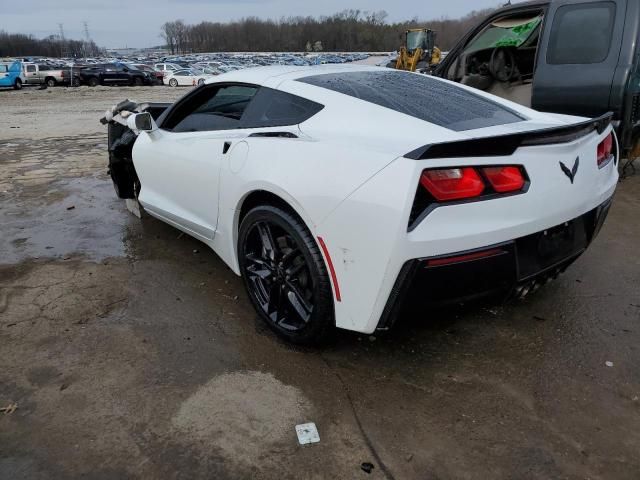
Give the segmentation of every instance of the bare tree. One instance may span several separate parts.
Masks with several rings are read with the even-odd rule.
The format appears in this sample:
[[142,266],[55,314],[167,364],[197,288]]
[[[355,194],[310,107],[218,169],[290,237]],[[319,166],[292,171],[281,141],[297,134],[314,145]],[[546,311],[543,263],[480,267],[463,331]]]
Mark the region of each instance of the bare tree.
[[[43,39],[37,39],[31,35],[19,34],[11,34],[0,30],[0,57],[38,56],[57,57],[60,55],[60,37],[57,35],[51,35]],[[75,58],[84,56],[85,49],[96,54],[103,52],[93,41],[87,42],[66,39],[64,48],[68,55]]]
[[388,14],[384,11],[373,12],[348,9],[330,16],[317,18],[311,17],[284,17],[278,20],[264,19],[250,17],[226,23],[202,22],[195,25],[189,25],[180,20],[165,23],[161,29],[161,35],[172,54],[190,52],[221,51],[306,51],[313,50],[316,42],[320,42],[324,51],[389,51],[397,49],[404,41],[404,32],[410,28],[426,27],[437,31],[437,45],[444,50],[450,49],[467,30],[492,10],[475,11],[459,19],[450,19],[442,18],[437,20],[421,21],[415,18],[401,22],[387,23]]

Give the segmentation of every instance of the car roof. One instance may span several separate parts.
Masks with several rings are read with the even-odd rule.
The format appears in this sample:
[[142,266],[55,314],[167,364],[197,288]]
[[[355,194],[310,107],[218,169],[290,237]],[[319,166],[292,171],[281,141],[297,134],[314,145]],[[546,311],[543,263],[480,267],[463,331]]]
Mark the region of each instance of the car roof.
[[346,65],[324,64],[325,65],[302,66],[280,65],[262,66],[231,71],[222,74],[206,82],[208,83],[231,82],[247,83],[259,85],[273,84],[276,79],[278,83],[288,80],[294,80],[310,76],[322,74],[328,74],[344,72],[371,71],[390,71],[386,68],[363,65]]
[[497,11],[492,12],[490,16],[503,13],[508,13],[515,10],[519,10],[523,8],[536,7],[542,7],[550,4],[553,0],[532,0],[528,1],[509,4],[505,4],[502,8],[495,10]]

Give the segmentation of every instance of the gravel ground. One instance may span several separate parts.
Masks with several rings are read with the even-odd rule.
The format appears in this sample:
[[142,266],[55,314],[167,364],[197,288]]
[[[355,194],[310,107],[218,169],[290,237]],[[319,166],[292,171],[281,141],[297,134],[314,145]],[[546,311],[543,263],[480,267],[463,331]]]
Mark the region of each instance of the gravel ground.
[[[238,280],[206,246],[151,218],[135,219],[116,198],[106,172],[106,129],[97,122],[105,108],[123,99],[172,101],[188,90],[165,88],[81,88],[0,92],[3,112],[0,122],[0,408],[16,405],[0,416],[0,479],[242,478],[531,479],[637,479],[640,468],[640,252],[640,176],[621,182],[607,224],[589,251],[559,279],[523,301],[497,306],[487,305],[406,316],[392,333],[375,338],[342,332],[324,349],[297,349],[279,342],[257,319]],[[309,447],[298,446],[293,426],[311,421],[317,424],[322,442]],[[369,475],[360,467],[368,461],[375,467]]]

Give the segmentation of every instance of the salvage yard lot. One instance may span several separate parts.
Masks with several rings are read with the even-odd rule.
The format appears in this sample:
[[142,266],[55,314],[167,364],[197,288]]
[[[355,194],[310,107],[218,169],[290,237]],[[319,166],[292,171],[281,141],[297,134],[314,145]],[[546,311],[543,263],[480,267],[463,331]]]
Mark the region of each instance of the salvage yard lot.
[[[135,219],[115,196],[107,173],[106,130],[97,120],[107,107],[125,99],[171,102],[187,91],[153,87],[135,88],[83,87],[0,92],[3,114],[0,121],[0,408],[17,403],[13,413],[0,414],[0,478],[23,478],[259,478],[637,478],[640,471],[640,258],[640,176],[625,179],[619,186],[607,224],[591,248],[564,275],[525,300],[505,305],[416,313],[401,320],[396,330],[384,336],[371,337],[341,332],[325,349],[302,349],[283,344],[257,319],[239,280],[207,247],[153,218]],[[321,438],[319,445],[298,446],[294,426],[315,421]],[[364,461],[374,464],[369,476],[360,467]]]

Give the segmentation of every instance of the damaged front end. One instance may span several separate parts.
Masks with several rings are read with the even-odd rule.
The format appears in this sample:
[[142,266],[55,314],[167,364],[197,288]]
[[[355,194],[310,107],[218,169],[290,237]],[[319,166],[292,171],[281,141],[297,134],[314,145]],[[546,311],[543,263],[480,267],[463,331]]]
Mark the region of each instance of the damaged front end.
[[129,100],[125,100],[107,110],[104,117],[99,120],[104,125],[108,125],[108,137],[109,167],[108,172],[111,177],[117,196],[122,199],[136,199],[140,190],[140,183],[132,160],[132,149],[139,132],[132,130],[127,123],[127,118],[134,114],[146,112],[150,113],[154,120],[158,119],[172,103],[137,103]]

